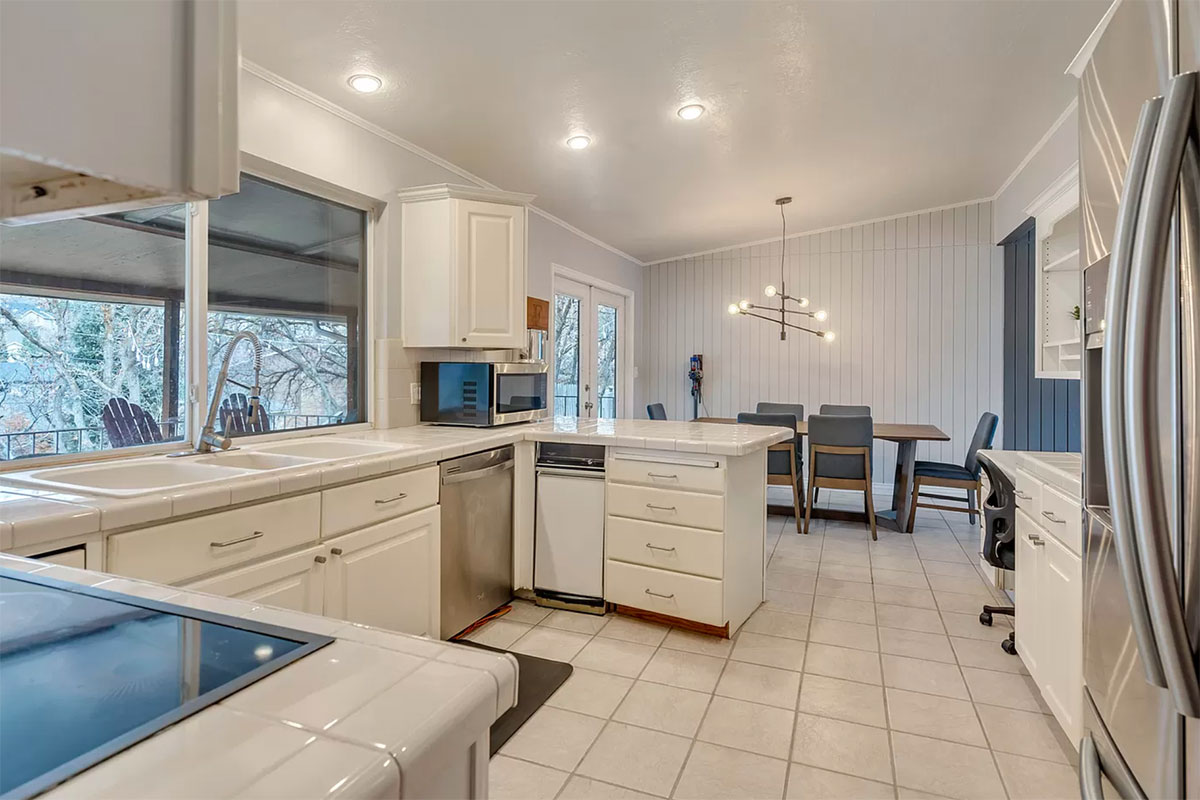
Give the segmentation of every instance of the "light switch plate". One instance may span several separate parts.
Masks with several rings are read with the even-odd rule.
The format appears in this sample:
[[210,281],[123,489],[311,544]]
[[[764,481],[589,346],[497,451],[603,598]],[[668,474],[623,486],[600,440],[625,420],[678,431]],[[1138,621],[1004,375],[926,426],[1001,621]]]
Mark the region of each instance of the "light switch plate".
[[417,382],[410,383],[410,396],[412,404],[419,404],[421,397],[421,384]]

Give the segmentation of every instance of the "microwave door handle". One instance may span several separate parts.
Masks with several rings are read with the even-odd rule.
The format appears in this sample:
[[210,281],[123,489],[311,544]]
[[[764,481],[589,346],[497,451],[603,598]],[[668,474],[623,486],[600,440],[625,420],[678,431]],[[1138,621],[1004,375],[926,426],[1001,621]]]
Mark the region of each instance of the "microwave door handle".
[[1184,153],[1193,121],[1197,74],[1189,73],[1171,78],[1148,166],[1142,221],[1135,241],[1131,275],[1129,318],[1125,355],[1129,372],[1124,394],[1127,412],[1126,445],[1129,457],[1131,498],[1144,584],[1164,674],[1179,713],[1189,717],[1200,717],[1200,686],[1184,616],[1178,579],[1170,544],[1170,512],[1164,490],[1166,485],[1158,450],[1162,419],[1159,408],[1160,388],[1156,373],[1160,345],[1158,338],[1171,243],[1172,220]]
[[1132,625],[1147,683],[1166,688],[1166,683],[1154,636],[1142,579],[1131,507],[1125,440],[1124,380],[1125,376],[1124,350],[1127,320],[1130,265],[1143,197],[1143,189],[1151,148],[1161,112],[1162,98],[1155,98],[1143,104],[1132,146],[1120,203],[1111,256],[1106,294],[1108,307],[1101,372],[1103,435],[1107,466],[1106,475],[1115,544],[1121,576],[1131,614]]

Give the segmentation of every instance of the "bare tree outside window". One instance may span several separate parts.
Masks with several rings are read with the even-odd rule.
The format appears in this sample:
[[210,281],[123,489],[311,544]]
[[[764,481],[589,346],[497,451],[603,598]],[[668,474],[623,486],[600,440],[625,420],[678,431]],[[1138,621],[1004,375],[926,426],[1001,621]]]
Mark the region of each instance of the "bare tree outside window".
[[556,416],[579,416],[580,361],[580,300],[570,295],[555,294],[554,318],[555,334],[554,340],[555,356],[555,405],[554,412]]

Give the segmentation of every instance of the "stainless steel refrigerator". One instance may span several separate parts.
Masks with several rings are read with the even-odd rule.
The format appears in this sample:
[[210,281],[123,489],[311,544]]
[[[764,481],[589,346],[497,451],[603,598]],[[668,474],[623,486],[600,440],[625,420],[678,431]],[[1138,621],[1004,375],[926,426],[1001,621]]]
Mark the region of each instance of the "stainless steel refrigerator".
[[1080,790],[1085,799],[1200,797],[1200,682],[1196,661],[1200,638],[1200,232],[1200,6],[1200,0],[1124,0],[1113,5],[1072,68],[1080,78],[1079,117],[1085,350],[1082,367],[1085,545],[1084,616],[1084,737],[1080,747]]

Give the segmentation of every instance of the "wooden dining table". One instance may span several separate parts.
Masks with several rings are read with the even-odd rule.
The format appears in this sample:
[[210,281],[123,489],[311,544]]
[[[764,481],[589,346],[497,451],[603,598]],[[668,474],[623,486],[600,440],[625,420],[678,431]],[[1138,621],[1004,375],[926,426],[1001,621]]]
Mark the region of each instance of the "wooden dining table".
[[[950,437],[935,425],[904,423],[873,422],[873,438],[898,443],[898,450],[893,485],[893,494],[890,508],[876,511],[877,524],[900,531],[911,532],[907,527],[912,501],[911,495],[917,443],[923,441],[949,441]],[[821,509],[813,508],[812,517],[857,521],[866,521],[866,513],[840,509]],[[703,423],[734,424],[738,421],[734,418],[716,417],[699,417],[694,421]],[[808,436],[807,421],[799,420],[796,427],[797,433],[802,436]]]

